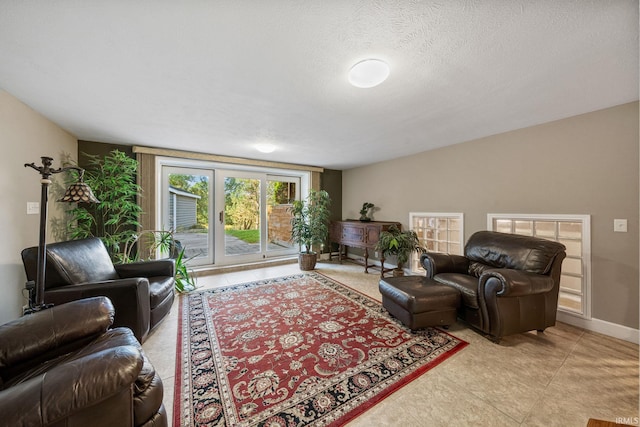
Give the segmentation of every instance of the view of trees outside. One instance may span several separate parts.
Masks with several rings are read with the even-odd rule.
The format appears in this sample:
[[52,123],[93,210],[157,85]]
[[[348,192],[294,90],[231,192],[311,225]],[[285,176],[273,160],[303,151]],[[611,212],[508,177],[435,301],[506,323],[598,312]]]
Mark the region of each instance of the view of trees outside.
[[294,201],[295,197],[295,183],[279,181],[273,181],[268,181],[267,199],[269,205],[290,204]]
[[260,219],[260,181],[256,179],[232,178],[225,178],[225,229],[240,230],[254,230],[259,231]]

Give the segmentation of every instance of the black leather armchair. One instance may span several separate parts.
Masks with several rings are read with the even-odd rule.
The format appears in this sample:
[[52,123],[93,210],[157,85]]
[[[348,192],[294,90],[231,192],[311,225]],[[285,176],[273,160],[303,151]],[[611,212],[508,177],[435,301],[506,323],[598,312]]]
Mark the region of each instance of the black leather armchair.
[[550,326],[555,325],[562,263],[566,255],[565,246],[557,242],[533,237],[487,231],[473,233],[465,246],[464,256],[428,252],[420,257],[428,278],[460,290],[462,303],[457,315],[474,327],[488,334],[497,342],[504,336],[534,330],[541,331]]
[[[172,258],[124,264],[113,264],[103,243],[98,237],[47,244],[47,258],[45,274],[45,303],[61,304],[70,301],[95,296],[108,296],[116,309],[114,327],[122,326],[130,328],[139,341],[143,342],[148,334],[169,312],[174,300],[175,262]],[[28,280],[36,280],[38,247],[31,247],[22,251],[22,258]]]
[[114,308],[108,298],[96,297],[71,302],[28,315],[0,326],[0,424],[10,426],[80,426],[103,427],[112,426],[167,426],[166,412],[162,403],[163,383],[130,330],[125,328],[108,329],[113,320]]

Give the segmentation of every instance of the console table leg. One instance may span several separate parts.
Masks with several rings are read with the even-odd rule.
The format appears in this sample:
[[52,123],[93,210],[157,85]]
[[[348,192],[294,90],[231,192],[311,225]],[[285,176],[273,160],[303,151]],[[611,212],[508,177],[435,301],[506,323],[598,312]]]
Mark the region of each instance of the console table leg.
[[364,252],[364,263],[365,267],[364,272],[367,273],[368,273],[368,248],[365,247]]

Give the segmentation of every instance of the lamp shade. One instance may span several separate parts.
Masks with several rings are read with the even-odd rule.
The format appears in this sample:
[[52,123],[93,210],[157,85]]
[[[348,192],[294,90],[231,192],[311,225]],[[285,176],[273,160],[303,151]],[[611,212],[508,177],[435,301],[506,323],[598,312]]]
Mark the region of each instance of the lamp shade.
[[80,203],[99,203],[99,200],[96,198],[91,189],[86,183],[80,181],[76,183],[69,186],[64,195],[59,201],[61,202]]

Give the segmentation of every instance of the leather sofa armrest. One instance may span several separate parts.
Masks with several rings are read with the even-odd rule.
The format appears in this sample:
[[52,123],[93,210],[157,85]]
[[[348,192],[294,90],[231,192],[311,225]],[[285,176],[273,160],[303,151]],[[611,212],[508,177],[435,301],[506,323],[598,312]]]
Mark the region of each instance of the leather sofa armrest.
[[117,273],[121,278],[146,277],[164,276],[171,277],[175,277],[175,259],[162,259],[136,262],[132,263],[118,264],[114,265]]
[[433,278],[436,274],[445,273],[453,273],[468,274],[469,260],[463,256],[432,252],[428,252],[421,255],[421,264],[426,271],[426,277]]
[[59,423],[71,417],[76,413],[100,403],[132,386],[143,366],[143,358],[139,350],[132,346],[120,346],[101,351],[54,367],[43,374],[4,390],[0,392],[0,412],[3,424],[14,426],[38,426]]
[[98,336],[103,333],[112,325],[114,318],[114,307],[108,298],[100,296],[71,302],[27,315],[13,321],[0,325],[0,367],[2,371],[38,357],[75,342]]
[[107,296],[112,301],[115,312],[113,327],[125,326],[131,329],[138,340],[142,342],[148,333],[150,326],[150,305],[149,282],[147,278],[142,277],[130,278],[91,283],[86,283],[55,288],[47,291],[45,297],[46,301],[56,304],[66,301],[101,295]]
[[494,293],[499,297],[517,297],[548,292],[554,288],[554,281],[552,277],[513,269],[491,269],[484,272],[479,279],[479,288],[485,296],[487,292]]

